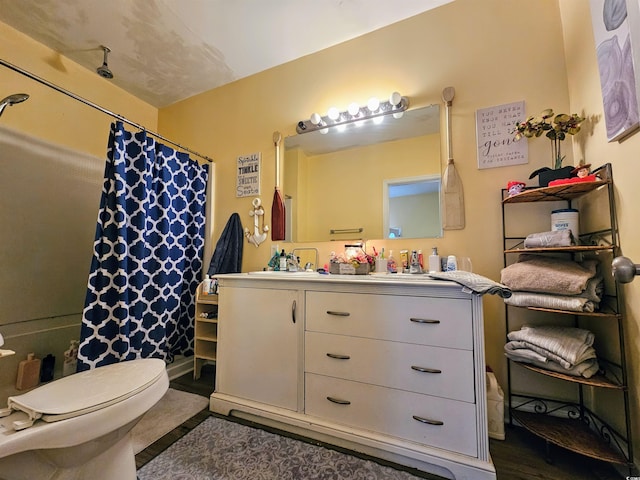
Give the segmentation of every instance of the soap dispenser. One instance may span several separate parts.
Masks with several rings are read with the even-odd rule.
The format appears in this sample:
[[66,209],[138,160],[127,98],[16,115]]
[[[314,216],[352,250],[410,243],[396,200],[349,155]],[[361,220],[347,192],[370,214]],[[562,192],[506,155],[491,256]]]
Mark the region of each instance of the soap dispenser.
[[440,257],[437,250],[437,247],[433,247],[431,255],[429,257],[429,273],[433,273],[441,271],[441,262]]
[[282,271],[286,271],[287,269],[287,259],[284,248],[282,250],[279,257],[279,270]]

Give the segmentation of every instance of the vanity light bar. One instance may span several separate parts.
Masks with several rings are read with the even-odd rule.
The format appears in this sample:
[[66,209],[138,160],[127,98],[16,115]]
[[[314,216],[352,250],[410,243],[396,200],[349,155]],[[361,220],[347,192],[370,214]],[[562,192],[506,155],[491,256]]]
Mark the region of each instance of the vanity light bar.
[[299,121],[296,128],[298,134],[308,133],[319,130],[323,133],[327,133],[330,128],[333,127],[367,120],[392,114],[398,119],[409,106],[409,101],[407,97],[402,96],[397,92],[393,92],[387,101],[381,102],[376,98],[373,98],[368,101],[366,106],[360,106],[354,103],[350,104],[347,110],[341,111],[334,107],[330,108],[326,116],[322,116],[317,113],[313,113],[309,119]]

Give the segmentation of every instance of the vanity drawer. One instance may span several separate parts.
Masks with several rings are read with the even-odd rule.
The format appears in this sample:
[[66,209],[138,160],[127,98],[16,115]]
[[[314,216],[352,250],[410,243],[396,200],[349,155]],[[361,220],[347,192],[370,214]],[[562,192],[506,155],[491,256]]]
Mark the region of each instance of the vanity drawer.
[[305,332],[305,371],[345,379],[469,402],[475,402],[473,351],[427,346],[313,332]]
[[420,394],[306,373],[305,378],[305,414],[352,427],[365,429],[475,457],[477,457],[477,438],[475,408],[473,404]]
[[471,300],[372,294],[359,294],[324,292],[306,292],[306,330],[344,335],[365,337],[377,339],[473,350]]

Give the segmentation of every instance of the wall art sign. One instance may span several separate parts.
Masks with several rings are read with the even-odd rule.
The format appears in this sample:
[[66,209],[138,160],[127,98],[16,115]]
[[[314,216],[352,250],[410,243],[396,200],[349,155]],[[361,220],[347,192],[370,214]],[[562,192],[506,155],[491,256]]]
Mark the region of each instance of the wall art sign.
[[476,129],[477,149],[478,169],[494,168],[528,163],[528,141],[515,141],[513,131],[517,122],[525,118],[524,107],[524,101],[520,101],[476,110]]
[[[640,14],[639,0],[591,0],[590,5],[603,100],[604,114],[608,142],[619,141],[636,130],[640,125],[638,101],[639,81],[638,69],[640,56],[640,34],[638,30]],[[634,69],[634,57],[636,64]]]
[[260,179],[261,155],[259,152],[243,156],[239,156],[237,159],[237,177],[236,196],[239,197],[255,196],[260,194]]

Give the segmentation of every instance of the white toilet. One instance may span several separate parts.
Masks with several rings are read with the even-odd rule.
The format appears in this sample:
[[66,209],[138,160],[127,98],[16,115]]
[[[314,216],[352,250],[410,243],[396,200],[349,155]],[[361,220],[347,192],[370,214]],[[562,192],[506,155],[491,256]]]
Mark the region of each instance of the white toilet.
[[0,479],[7,480],[82,480],[86,479],[105,480],[136,480],[135,458],[129,432],[140,419],[167,391],[169,382],[164,361],[159,359],[138,359],[106,366],[68,376],[37,388],[19,396],[9,397],[8,408],[0,411]]

